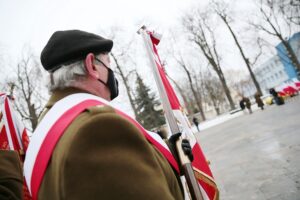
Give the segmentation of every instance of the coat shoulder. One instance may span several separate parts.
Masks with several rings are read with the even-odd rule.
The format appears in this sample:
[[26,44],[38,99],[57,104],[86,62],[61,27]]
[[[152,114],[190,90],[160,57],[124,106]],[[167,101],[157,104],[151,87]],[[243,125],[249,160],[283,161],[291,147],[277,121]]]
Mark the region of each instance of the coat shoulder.
[[21,166],[20,159],[17,153],[18,152],[6,150],[0,150],[0,199],[7,199],[20,200],[22,199],[22,195],[23,177]]
[[182,199],[182,194],[176,178],[172,169],[165,158],[149,143],[137,127],[124,117],[120,115],[112,108],[108,106],[95,106],[87,109],[76,118],[67,129],[54,150],[51,162],[47,170],[43,183],[41,192],[39,195],[45,197],[51,187],[51,194],[58,194],[58,196],[53,196],[54,199],[97,199],[100,197],[106,199]]

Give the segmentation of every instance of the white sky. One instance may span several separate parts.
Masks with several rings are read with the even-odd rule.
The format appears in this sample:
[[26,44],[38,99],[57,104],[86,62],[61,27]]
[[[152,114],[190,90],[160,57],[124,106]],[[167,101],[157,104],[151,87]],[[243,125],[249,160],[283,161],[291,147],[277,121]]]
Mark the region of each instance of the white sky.
[[[167,30],[172,27],[176,29],[176,24],[179,24],[183,13],[194,5],[197,6],[204,6],[210,0],[105,0],[98,0],[0,0],[0,23],[1,27],[0,36],[0,60],[3,56],[9,60],[8,66],[15,66],[21,56],[24,45],[30,46],[35,54],[39,56],[42,49],[52,34],[57,30],[78,29],[90,32],[97,33],[101,30],[109,29],[113,26],[121,26],[126,29],[129,38],[136,34],[137,29],[143,24],[149,25],[149,23],[155,27],[148,28],[157,28],[162,32]],[[227,54],[224,63],[225,68],[244,66],[240,56],[227,29],[219,30],[221,34],[217,36],[220,47],[220,51]],[[238,0],[240,1],[227,0],[239,10],[247,10],[251,4],[251,0]],[[235,20],[239,21],[235,26],[242,23],[241,16]]]
[[[7,0],[0,0],[0,23],[1,27],[0,36],[0,55],[4,56],[10,60],[12,66],[14,66],[21,56],[22,50],[25,45],[31,47],[34,53],[38,56],[51,35],[57,30],[78,29],[94,33],[98,33],[102,30],[110,29],[113,26],[120,26],[126,29],[129,38],[136,34],[137,29],[144,24],[154,26],[149,28],[157,29],[162,33],[172,27],[173,29],[180,24],[180,20],[183,14],[192,7],[203,7],[210,0],[108,0],[106,1],[100,0]],[[219,49],[221,54],[225,53],[227,58],[223,59],[225,68],[238,67],[243,64],[240,56],[227,29],[222,24],[223,28],[218,36],[217,41],[222,48]],[[237,1],[231,0],[226,0],[238,11],[250,9],[252,0],[241,0]],[[239,16],[236,20],[239,24],[243,24],[242,20],[245,16]]]
[[[178,22],[184,10],[197,2],[196,0],[153,0],[149,1],[145,0],[109,0],[105,1],[99,0],[86,0],[82,1],[62,0],[0,0],[0,23],[1,27],[0,36],[0,55],[5,57],[6,70],[17,65],[16,64],[21,57],[24,46],[29,46],[35,55],[39,56],[42,49],[52,34],[57,30],[78,29],[90,32],[97,33],[101,30],[106,30],[113,26],[121,26],[126,28],[126,34],[137,35],[136,32],[141,25],[145,22],[150,22],[158,27],[166,29]],[[121,99],[117,99],[117,104],[120,104],[125,110],[130,111],[128,105],[122,106],[125,102]]]
[[192,4],[196,0],[153,0],[149,1],[143,0],[109,0],[105,1],[99,0],[86,0],[82,1],[62,0],[0,0],[0,22],[1,26],[0,37],[0,45],[5,47],[5,53],[12,55],[22,50],[24,44],[29,44],[34,50],[38,54],[46,43],[49,38],[55,30],[78,29],[93,32],[113,26],[121,25],[133,30],[132,34],[136,34],[136,31],[144,20],[150,20],[163,27],[169,26],[178,20],[180,14],[184,9]]

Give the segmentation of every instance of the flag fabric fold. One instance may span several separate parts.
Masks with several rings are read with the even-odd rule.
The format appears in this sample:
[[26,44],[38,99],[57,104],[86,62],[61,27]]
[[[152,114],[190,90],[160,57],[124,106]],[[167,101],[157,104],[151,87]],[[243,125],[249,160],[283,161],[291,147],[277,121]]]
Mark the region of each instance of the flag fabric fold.
[[0,144],[2,144],[6,142],[8,143],[8,149],[18,151],[22,157],[25,153],[27,149],[29,141],[29,137],[28,137],[26,128],[23,124],[18,118],[12,106],[11,99],[11,97],[3,93],[1,93],[1,97],[0,95],[2,105],[1,110],[2,116],[1,114],[2,121],[1,119],[3,126],[2,124],[1,134],[0,138],[1,138]]
[[2,120],[2,114],[0,111],[0,149],[3,150],[9,150],[8,141],[6,132],[4,124]]
[[173,111],[174,115],[179,126],[182,131],[183,136],[184,136],[189,140],[192,147],[193,154],[194,156],[194,160],[192,164],[196,178],[201,186],[202,193],[205,192],[203,195],[204,198],[211,200],[219,199],[219,192],[211,171],[202,150],[195,137],[192,131],[191,126],[186,116],[183,112],[182,108],[174,90],[173,89],[166,75],[159,56],[158,54],[157,47],[161,39],[161,35],[150,31],[146,31],[148,37],[148,40],[151,44],[152,51],[156,66],[158,68],[159,74],[168,97],[169,102]]

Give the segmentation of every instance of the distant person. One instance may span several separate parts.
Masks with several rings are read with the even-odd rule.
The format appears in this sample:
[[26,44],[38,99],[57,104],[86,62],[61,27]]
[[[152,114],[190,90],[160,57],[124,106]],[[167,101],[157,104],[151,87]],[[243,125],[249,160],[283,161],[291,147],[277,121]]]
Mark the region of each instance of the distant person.
[[258,107],[262,109],[260,110],[264,110],[264,104],[260,97],[261,97],[261,94],[258,92],[256,92],[254,96],[256,102]]
[[194,116],[192,120],[196,127],[199,133],[200,130],[199,127],[199,122],[197,118],[195,117]]
[[243,110],[244,112],[245,107],[245,103],[243,99],[242,100],[241,99],[239,103],[241,110]]
[[243,101],[245,102],[245,105],[249,112],[249,114],[252,114],[251,103],[249,98],[245,97],[243,97]]
[[277,105],[283,105],[284,103],[284,99],[282,97],[278,96],[278,92],[273,88],[272,87],[269,91],[270,93],[273,97],[276,104]]
[[273,97],[277,97],[278,95],[277,91],[273,88],[272,87],[269,91],[269,92]]

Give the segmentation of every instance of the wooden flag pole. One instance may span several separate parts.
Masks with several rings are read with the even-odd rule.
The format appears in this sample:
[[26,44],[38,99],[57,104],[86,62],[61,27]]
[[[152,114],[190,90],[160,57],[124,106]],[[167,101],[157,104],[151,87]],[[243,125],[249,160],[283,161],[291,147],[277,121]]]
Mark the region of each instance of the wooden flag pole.
[[[161,98],[162,103],[168,124],[169,124],[172,134],[180,133],[180,130],[175,117],[172,111],[171,106],[161,79],[159,73],[155,60],[152,49],[152,43],[149,36],[147,35],[145,26],[142,26],[138,31],[139,34],[141,34],[148,54],[151,65],[152,71],[154,75],[155,81],[158,88],[159,94]],[[198,182],[195,177],[191,162],[186,155],[185,155],[181,146],[182,142],[181,136],[176,143],[176,148],[178,156],[180,163],[177,164],[184,170],[184,175],[186,179],[190,194],[193,200],[203,200],[203,198]]]

